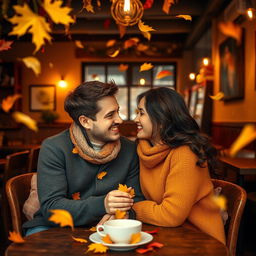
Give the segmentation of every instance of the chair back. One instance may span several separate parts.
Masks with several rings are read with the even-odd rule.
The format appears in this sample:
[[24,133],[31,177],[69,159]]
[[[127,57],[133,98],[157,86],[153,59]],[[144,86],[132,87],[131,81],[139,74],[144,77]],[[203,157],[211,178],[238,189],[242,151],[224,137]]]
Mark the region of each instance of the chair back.
[[221,194],[226,197],[227,201],[227,210],[229,218],[225,226],[226,236],[226,244],[229,250],[229,252],[231,256],[235,256],[236,254],[236,248],[239,228],[241,219],[245,205],[247,196],[245,190],[241,187],[233,183],[222,180],[214,179],[212,179],[213,184],[215,188],[217,187],[221,187],[222,189]]
[[28,168],[28,172],[33,172],[37,171],[37,165],[40,149],[42,147],[38,146],[34,148],[33,147],[30,151],[29,158]]
[[29,196],[31,184],[31,179],[34,173],[30,172],[32,173],[28,173],[16,176],[8,180],[5,187],[8,201],[11,213],[12,224],[13,230],[22,234],[22,224],[27,220],[22,210],[24,204],[26,200]]

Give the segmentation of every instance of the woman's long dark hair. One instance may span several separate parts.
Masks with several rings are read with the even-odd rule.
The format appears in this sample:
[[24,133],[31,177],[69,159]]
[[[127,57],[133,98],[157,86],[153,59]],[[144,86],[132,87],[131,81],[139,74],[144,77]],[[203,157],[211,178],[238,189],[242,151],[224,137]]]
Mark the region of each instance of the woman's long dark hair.
[[160,131],[160,136],[161,140],[172,148],[176,148],[183,145],[187,145],[198,157],[197,165],[204,168],[207,161],[211,175],[212,173],[213,175],[216,164],[216,149],[211,144],[207,136],[200,133],[199,127],[195,120],[190,115],[182,96],[172,89],[162,87],[155,89],[151,89],[141,94],[137,98],[138,105],[140,101],[145,96],[145,107],[153,126],[153,139]]

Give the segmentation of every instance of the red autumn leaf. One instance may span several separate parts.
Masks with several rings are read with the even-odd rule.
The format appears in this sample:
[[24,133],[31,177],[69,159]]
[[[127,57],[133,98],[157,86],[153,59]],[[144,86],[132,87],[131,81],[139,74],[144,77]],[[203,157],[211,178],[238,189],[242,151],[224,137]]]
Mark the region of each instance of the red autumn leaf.
[[10,47],[13,42],[14,41],[10,41],[0,40],[0,51],[8,50],[12,48]]
[[148,243],[147,248],[162,248],[164,245],[161,243],[157,242],[153,242],[149,244]]
[[153,248],[151,247],[149,248],[142,248],[136,249],[136,253],[137,252],[141,254],[143,254],[150,251],[153,251]]
[[156,79],[161,79],[168,76],[172,76],[173,74],[174,73],[168,70],[163,70],[161,71],[156,75]]
[[158,233],[159,229],[154,229],[156,230],[147,231],[143,231],[150,234],[154,234]]
[[77,193],[73,193],[72,196],[73,200],[80,200],[80,192],[75,192]]
[[152,7],[154,0],[146,0],[146,1],[143,6],[144,10],[149,9]]

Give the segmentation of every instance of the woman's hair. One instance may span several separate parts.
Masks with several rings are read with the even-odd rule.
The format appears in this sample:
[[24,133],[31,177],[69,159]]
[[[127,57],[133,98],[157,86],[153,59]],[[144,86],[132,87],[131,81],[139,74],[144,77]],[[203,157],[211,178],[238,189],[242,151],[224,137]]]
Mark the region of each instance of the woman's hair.
[[195,120],[190,115],[182,96],[174,90],[162,87],[155,89],[151,89],[137,96],[137,103],[139,104],[140,100],[145,96],[145,107],[153,126],[153,135],[152,133],[153,140],[159,134],[162,141],[172,148],[176,148],[183,145],[187,145],[198,157],[197,165],[201,167],[205,167],[205,163],[207,160],[210,172],[214,173],[216,163],[215,159],[216,155],[216,150],[210,143],[208,137],[200,133],[199,127]]

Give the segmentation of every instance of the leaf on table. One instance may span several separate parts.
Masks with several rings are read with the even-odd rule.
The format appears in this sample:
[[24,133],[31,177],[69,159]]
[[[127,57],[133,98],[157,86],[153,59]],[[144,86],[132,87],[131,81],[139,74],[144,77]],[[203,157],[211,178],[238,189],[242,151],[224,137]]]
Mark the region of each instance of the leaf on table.
[[140,68],[140,72],[149,70],[153,68],[154,66],[150,63],[145,63],[141,65]]
[[224,95],[224,93],[220,91],[221,92],[219,92],[215,95],[210,95],[209,97],[214,100],[219,101],[222,99],[223,99]]
[[164,3],[162,7],[163,12],[166,12],[164,13],[169,14],[170,9],[171,5],[175,4],[175,0],[164,0]]
[[103,245],[104,244],[97,243],[93,243],[88,246],[88,250],[85,252],[93,251],[91,252],[98,253],[104,253],[109,249],[108,247]]
[[120,51],[120,49],[117,49],[114,53],[109,55],[109,57],[115,58],[114,57],[118,56],[118,55]]
[[89,242],[85,239],[81,238],[77,238],[73,236],[71,236],[74,241],[81,243],[86,243]]
[[101,179],[102,181],[103,177],[107,175],[107,172],[105,171],[101,172],[97,175],[97,177],[100,181]]
[[108,234],[102,238],[102,240],[104,243],[113,244],[113,242]]
[[127,70],[129,66],[126,64],[120,64],[118,70],[119,68],[119,71],[123,72]]
[[8,19],[8,21],[15,25],[12,30],[9,34],[10,35],[16,35],[19,37],[23,35],[27,32],[32,34],[32,41],[36,46],[34,53],[38,51],[45,42],[44,41],[45,39],[51,42],[51,37],[49,33],[51,32],[50,26],[47,22],[45,18],[36,14],[32,12],[28,5],[25,3],[23,6],[19,5],[14,5],[13,7],[16,13],[12,18]]
[[162,248],[164,245],[162,243],[156,242],[151,242],[153,243],[149,243],[147,246],[147,248]]
[[16,243],[23,243],[26,241],[22,238],[21,234],[14,231],[13,232],[9,231],[9,235],[8,239],[13,242]]
[[70,226],[74,231],[74,228],[73,219],[71,215],[68,211],[60,209],[59,209],[50,210],[50,212],[54,213],[49,217],[49,221],[51,221],[55,223],[60,225],[61,227],[68,226]]
[[61,7],[63,3],[63,1],[61,0],[54,0],[56,1],[48,0],[44,0],[42,5],[45,10],[49,15],[54,23],[58,24],[61,23],[61,24],[68,25],[69,23],[73,23],[75,22],[74,20],[69,14],[72,10],[71,8],[67,6]]
[[144,22],[143,22],[140,20],[139,19],[138,26],[140,31],[142,32],[157,31],[148,25],[145,25]]
[[163,70],[161,71],[156,75],[156,79],[161,79],[168,76],[172,76],[173,74],[174,73],[168,70]]
[[30,129],[36,132],[38,131],[37,122],[33,119],[27,115],[23,113],[17,111],[13,113],[12,116],[16,122],[21,123],[22,123],[28,127]]
[[8,112],[9,112],[9,111],[13,106],[16,100],[22,97],[20,94],[13,94],[15,95],[10,95],[3,99],[2,103],[2,107],[3,111]]
[[234,22],[229,21],[227,22],[220,22],[218,25],[219,29],[224,35],[229,36],[237,40],[238,43],[242,42],[241,41],[242,33],[242,29],[240,25],[234,23]]
[[32,56],[28,56],[30,57],[25,57],[20,60],[25,64],[27,68],[31,68],[34,72],[37,77],[41,72],[41,65],[40,61],[36,58]]
[[141,254],[147,253],[147,252],[155,250],[151,247],[149,248],[142,248],[136,249],[136,253],[137,252]]
[[80,200],[81,199],[80,196],[80,192],[77,192],[72,194],[72,199],[75,200]]
[[117,209],[115,213],[115,219],[123,219],[126,215],[126,211],[122,211],[118,209]]
[[233,143],[230,148],[229,153],[230,156],[233,157],[244,147],[256,139],[256,125],[250,124],[246,124],[243,128],[238,137]]
[[220,209],[221,210],[226,210],[227,208],[227,200],[225,196],[221,195],[215,195],[213,196],[212,197],[212,198],[215,203]]
[[133,197],[135,196],[135,192],[133,188],[131,189],[128,188],[127,185],[125,185],[119,184],[118,189],[120,191],[122,191],[128,193]]
[[141,241],[141,232],[137,232],[139,233],[132,234],[131,237],[129,244],[135,244]]
[[108,40],[106,44],[106,47],[111,47],[115,45],[116,44],[116,40],[114,39],[110,40]]
[[84,46],[81,41],[77,40],[75,42],[76,47],[83,49],[84,47]]
[[3,39],[1,40],[0,41],[0,51],[2,51],[11,49],[11,43],[12,45],[13,41],[6,41]]
[[192,17],[189,15],[176,15],[177,18],[183,18],[183,19],[192,21]]
[[159,230],[160,229],[153,229],[155,230],[147,231],[143,231],[150,234],[157,234]]
[[90,228],[89,231],[96,232],[97,230],[95,226],[94,226]]

